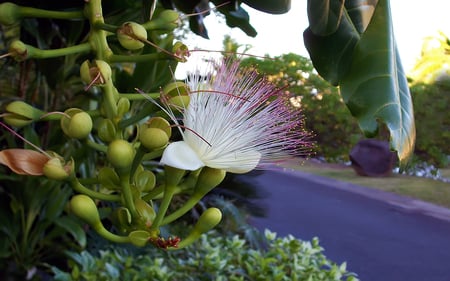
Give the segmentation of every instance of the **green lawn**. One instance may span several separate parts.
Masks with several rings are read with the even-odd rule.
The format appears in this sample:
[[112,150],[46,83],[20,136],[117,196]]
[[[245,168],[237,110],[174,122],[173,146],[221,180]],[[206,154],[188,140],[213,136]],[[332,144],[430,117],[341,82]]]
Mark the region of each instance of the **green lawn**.
[[[335,164],[319,163],[310,159],[310,161],[306,161],[302,164],[292,162],[283,166],[301,171],[335,179],[359,185],[378,189],[418,199],[449,208],[450,208],[450,183],[429,179],[411,176],[401,175],[395,174],[389,177],[385,177],[379,178],[358,176],[351,167]],[[450,169],[443,169],[440,174],[446,178],[450,178]]]

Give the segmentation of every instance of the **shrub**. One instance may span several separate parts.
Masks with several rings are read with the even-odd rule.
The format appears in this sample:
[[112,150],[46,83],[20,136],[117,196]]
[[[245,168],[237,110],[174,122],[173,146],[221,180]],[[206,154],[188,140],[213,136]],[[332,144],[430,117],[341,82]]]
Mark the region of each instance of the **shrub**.
[[203,235],[199,241],[183,250],[167,251],[149,249],[144,253],[136,255],[123,248],[115,248],[100,252],[96,256],[86,251],[79,253],[69,253],[73,260],[71,273],[52,267],[56,280],[64,281],[75,280],[119,280],[123,281],[132,280],[275,280],[328,280],[342,280],[353,281],[358,280],[353,273],[347,272],[345,263],[338,265],[327,259],[323,254],[323,249],[319,245],[319,241],[316,237],[311,241],[301,241],[292,236],[282,237],[277,237],[275,233],[265,230],[266,250],[258,250],[248,245],[245,241],[236,235],[230,236],[223,236],[217,232],[213,232],[208,235]]
[[412,86],[411,91],[414,106],[417,135],[415,153],[419,159],[435,165],[438,167],[444,167],[448,164],[447,155],[450,155],[450,125],[450,112],[447,105],[450,104],[450,86],[443,84],[424,84],[420,83]]

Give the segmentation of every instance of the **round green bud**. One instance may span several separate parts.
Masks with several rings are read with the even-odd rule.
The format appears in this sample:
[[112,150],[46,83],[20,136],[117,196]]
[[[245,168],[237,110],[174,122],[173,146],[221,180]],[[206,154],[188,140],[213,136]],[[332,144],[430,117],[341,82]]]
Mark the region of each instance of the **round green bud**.
[[73,168],[73,163],[71,160],[68,164],[64,165],[63,160],[58,157],[54,157],[49,160],[43,167],[43,173],[47,178],[55,180],[64,180],[68,178],[73,172],[74,166]]
[[124,140],[118,139],[120,140],[115,140],[110,143],[107,149],[107,158],[114,167],[121,169],[125,168],[130,167],[133,161],[135,155],[135,151],[132,145],[128,142]]
[[80,109],[72,108],[65,111],[65,115],[60,120],[61,127],[64,133],[68,136],[72,138],[79,139],[83,139],[87,137],[90,133],[92,129],[93,125],[93,121],[89,114],[85,112]]
[[122,47],[129,50],[137,50],[143,48],[145,44],[141,40],[147,40],[147,32],[145,28],[141,25],[137,23],[133,22],[125,22],[117,31],[117,36],[118,40]]
[[146,126],[149,128],[157,128],[163,130],[167,135],[169,139],[171,137],[172,129],[172,128],[170,124],[165,118],[161,117],[152,117],[146,122]]
[[169,140],[169,138],[167,134],[162,130],[158,128],[144,128],[140,133],[139,135],[139,139],[142,145],[146,148],[150,150],[154,150],[166,146]]
[[0,4],[0,24],[7,25],[12,25],[16,23],[21,20],[20,6],[17,5],[9,2],[4,3]]
[[70,201],[70,209],[76,216],[80,218],[91,226],[95,229],[103,228],[98,211],[97,207],[95,203],[92,198],[83,194],[79,194],[72,197]]

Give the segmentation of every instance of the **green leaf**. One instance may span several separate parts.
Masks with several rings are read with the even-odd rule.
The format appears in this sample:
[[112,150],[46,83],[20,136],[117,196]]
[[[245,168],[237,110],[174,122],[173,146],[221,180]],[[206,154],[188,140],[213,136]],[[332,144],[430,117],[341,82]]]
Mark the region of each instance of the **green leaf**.
[[63,216],[55,220],[55,224],[69,232],[77,242],[80,246],[84,248],[86,245],[86,234],[84,230],[80,224],[71,217],[67,216]]
[[333,0],[316,0],[314,1],[308,1],[307,5],[307,9],[309,22],[309,27],[312,32],[316,35],[325,36],[335,32],[338,28],[340,24],[341,19],[343,12],[344,5],[344,1],[342,0],[337,1]]
[[335,32],[326,36],[322,36],[314,34],[311,28],[307,28],[303,33],[305,47],[306,47],[315,68],[321,76],[332,84],[336,86],[338,85],[340,80],[346,73],[349,69],[353,52],[356,45],[360,38],[360,34],[355,29],[349,17],[345,14],[341,20],[339,26]]
[[396,150],[401,164],[405,163],[413,152],[415,139],[415,129],[412,103],[406,78],[398,54],[394,37],[388,0],[380,0],[376,8],[371,21],[355,48],[351,66],[347,74],[340,83],[341,94],[352,114],[358,119],[360,127],[366,135],[372,135],[376,133],[380,122],[385,123],[391,134],[391,147]]
[[281,14],[286,13],[290,10],[291,6],[291,0],[243,0],[242,2],[255,9],[264,12],[272,14]]

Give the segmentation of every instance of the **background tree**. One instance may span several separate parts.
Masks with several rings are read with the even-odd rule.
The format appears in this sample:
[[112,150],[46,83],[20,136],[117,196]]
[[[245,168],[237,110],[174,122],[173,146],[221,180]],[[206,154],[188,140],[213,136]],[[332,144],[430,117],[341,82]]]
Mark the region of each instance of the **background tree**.
[[303,112],[306,117],[306,128],[314,132],[314,139],[317,143],[316,151],[316,156],[322,157],[330,161],[347,161],[349,151],[357,141],[363,137],[356,121],[350,114],[338,92],[337,88],[331,85],[317,74],[310,60],[304,57],[292,53],[277,57],[264,59],[251,57],[243,59],[243,66],[254,67],[271,82],[275,83],[278,87],[283,88],[290,93],[290,100],[291,104]]

